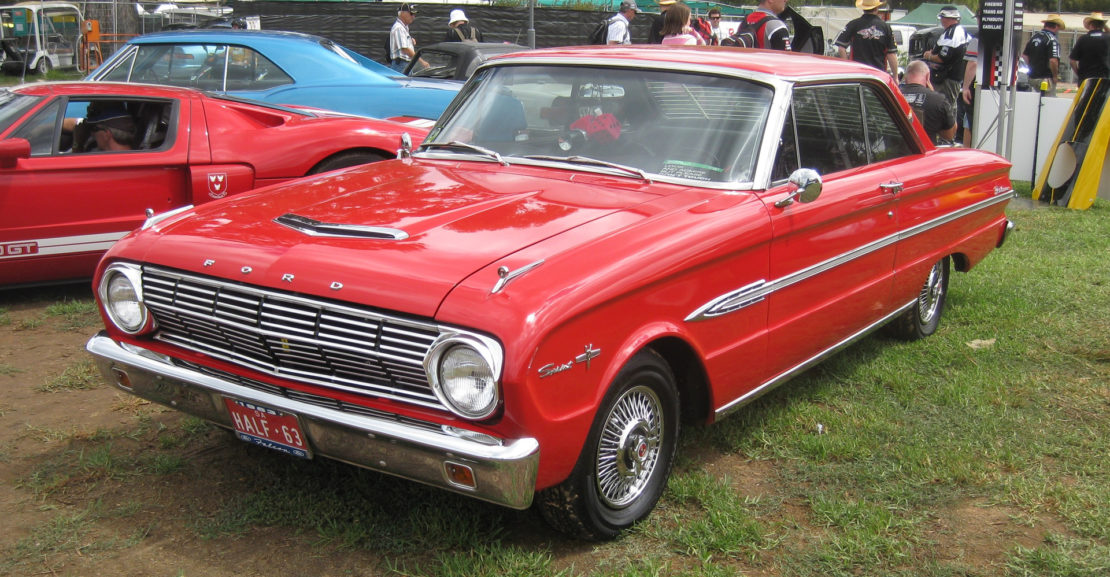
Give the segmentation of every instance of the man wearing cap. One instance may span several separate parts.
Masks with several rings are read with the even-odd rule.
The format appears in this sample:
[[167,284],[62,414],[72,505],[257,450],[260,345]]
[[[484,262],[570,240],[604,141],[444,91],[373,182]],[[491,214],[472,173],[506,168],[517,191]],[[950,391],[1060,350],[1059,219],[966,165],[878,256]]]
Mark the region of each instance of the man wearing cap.
[[1047,81],[1047,89],[1045,95],[1056,96],[1056,85],[1059,72],[1060,52],[1060,44],[1057,36],[1059,31],[1066,28],[1064,21],[1058,14],[1051,14],[1044,20],[1042,30],[1034,32],[1023,51],[1022,58],[1030,68],[1029,77],[1031,86],[1039,90],[1042,81]]
[[1084,19],[1083,23],[1088,32],[1076,41],[1070,53],[1070,64],[1077,77],[1077,82],[1081,83],[1088,78],[1110,78],[1110,65],[1108,61],[1110,49],[1110,41],[1107,37],[1105,30],[1107,20],[1101,12],[1095,12]]
[[621,44],[622,45],[631,45],[630,25],[635,16],[638,11],[638,7],[633,0],[624,0],[621,3],[617,14],[612,17],[609,22],[606,44],[611,45]]
[[464,11],[460,9],[454,9],[450,12],[449,21],[449,29],[446,34],[444,42],[481,42],[483,41],[481,32],[475,27],[470,24]]
[[922,58],[931,64],[933,86],[948,98],[951,107],[956,110],[957,100],[961,95],[961,86],[965,71],[964,60],[967,45],[971,38],[960,24],[961,14],[955,6],[947,5],[939,11],[938,18],[944,29],[932,50],[924,53]]
[[74,141],[73,152],[108,151],[122,151],[135,149],[137,128],[134,118],[117,102],[95,102],[90,104],[86,118],[73,127]]
[[879,8],[885,3],[881,0],[856,0],[856,7],[864,12],[863,15],[849,22],[836,38],[835,43],[838,49],[838,57],[851,59],[888,72],[892,77],[897,78],[898,70],[897,49],[891,28],[878,14]]
[[409,32],[409,27],[415,18],[416,11],[414,6],[409,3],[405,3],[400,6],[397,17],[390,31],[389,44],[390,67],[400,72],[404,71],[415,55],[415,44]]
[[659,7],[660,13],[652,16],[652,21],[649,33],[649,38],[648,42],[652,44],[661,44],[664,36],[662,32],[665,12],[676,3],[676,0],[659,0],[657,3]]

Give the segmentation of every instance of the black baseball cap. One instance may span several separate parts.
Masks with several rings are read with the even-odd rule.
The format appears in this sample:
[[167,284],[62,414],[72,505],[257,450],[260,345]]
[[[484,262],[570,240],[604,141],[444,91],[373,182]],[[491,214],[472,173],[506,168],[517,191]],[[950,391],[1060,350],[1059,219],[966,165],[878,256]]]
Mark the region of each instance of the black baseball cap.
[[408,12],[411,14],[417,14],[417,11],[414,5],[409,3],[403,3],[400,8],[398,12]]

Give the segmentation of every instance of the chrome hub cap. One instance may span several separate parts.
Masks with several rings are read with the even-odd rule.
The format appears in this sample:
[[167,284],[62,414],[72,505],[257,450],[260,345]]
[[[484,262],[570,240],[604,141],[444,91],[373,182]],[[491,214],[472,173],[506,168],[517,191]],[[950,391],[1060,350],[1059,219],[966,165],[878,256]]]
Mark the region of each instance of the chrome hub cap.
[[943,261],[938,261],[931,270],[928,278],[919,295],[919,302],[918,306],[920,322],[924,325],[929,324],[937,313],[943,291]]
[[662,410],[661,403],[653,391],[646,387],[636,387],[624,393],[617,401],[606,419],[598,448],[596,464],[596,479],[599,496],[606,505],[613,508],[623,508],[635,501],[643,492],[657,466],[663,433]]

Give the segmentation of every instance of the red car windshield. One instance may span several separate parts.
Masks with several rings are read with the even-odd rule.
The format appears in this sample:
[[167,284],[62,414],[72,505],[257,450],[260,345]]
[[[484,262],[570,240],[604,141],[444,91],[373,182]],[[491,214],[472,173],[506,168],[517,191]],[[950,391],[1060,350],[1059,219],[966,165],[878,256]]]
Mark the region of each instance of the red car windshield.
[[579,164],[611,163],[660,177],[711,182],[749,182],[752,178],[773,95],[772,87],[739,78],[664,70],[548,65],[508,65],[481,70],[423,144],[425,152],[470,154],[477,150],[494,153],[510,164],[517,158],[545,161],[572,161]]

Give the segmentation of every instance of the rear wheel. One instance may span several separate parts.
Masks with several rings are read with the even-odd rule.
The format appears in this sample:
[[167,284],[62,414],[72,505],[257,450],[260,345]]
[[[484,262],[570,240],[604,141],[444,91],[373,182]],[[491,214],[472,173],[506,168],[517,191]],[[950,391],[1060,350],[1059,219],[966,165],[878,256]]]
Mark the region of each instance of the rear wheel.
[[633,358],[619,373],[598,412],[586,444],[570,477],[560,485],[541,491],[537,496],[537,503],[546,521],[559,530],[578,537],[594,540],[612,539],[625,529],[646,517],[653,509],[666,485],[676,450],[679,428],[679,398],[674,378],[667,363],[655,353],[646,350]]
[[326,159],[310,170],[308,174],[313,175],[348,167],[375,162],[387,159],[385,155],[373,152],[366,151],[364,152],[350,152],[340,153]]
[[945,257],[935,263],[921,289],[913,306],[889,325],[890,332],[895,336],[907,340],[914,340],[926,337],[932,334],[937,330],[945,305],[950,269],[950,257]]
[[51,69],[51,64],[49,60],[46,56],[42,56],[39,60],[35,67],[34,71],[36,74],[44,76],[48,74]]

